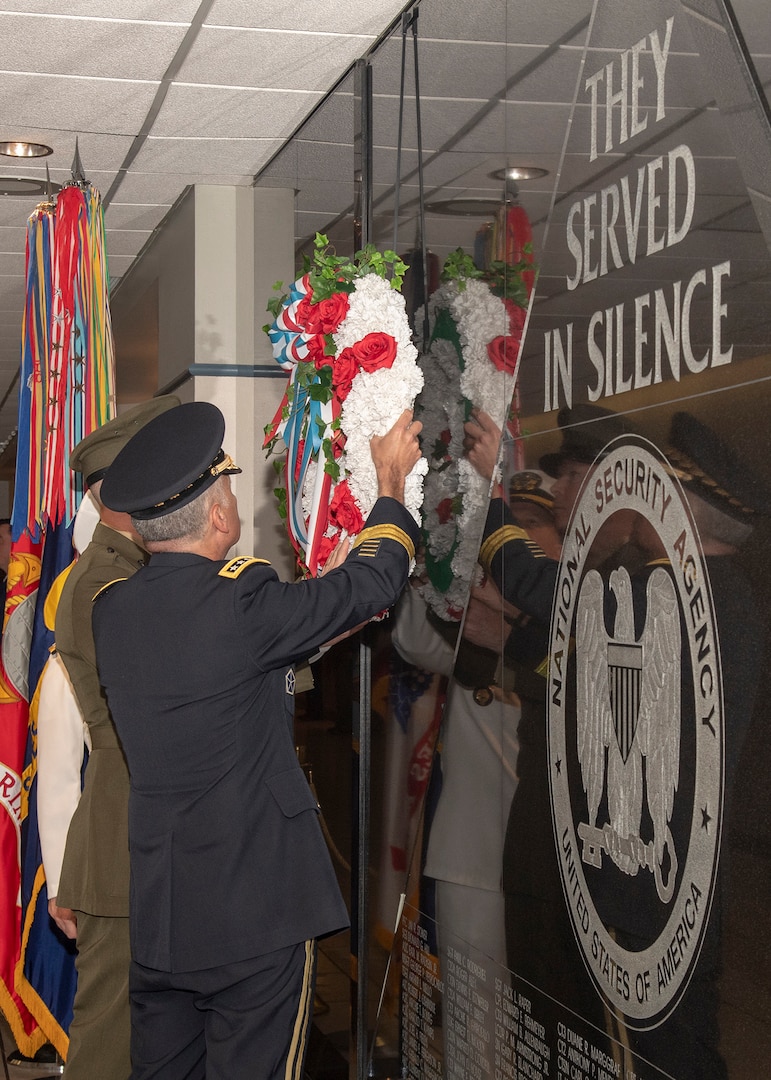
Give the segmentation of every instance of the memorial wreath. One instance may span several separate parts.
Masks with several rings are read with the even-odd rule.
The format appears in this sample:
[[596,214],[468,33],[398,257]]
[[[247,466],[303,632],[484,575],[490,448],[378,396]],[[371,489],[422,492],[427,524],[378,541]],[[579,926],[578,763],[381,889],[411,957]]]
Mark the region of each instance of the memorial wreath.
[[[377,497],[377,479],[369,448],[370,439],[389,430],[404,410],[412,407],[423,382],[400,288],[406,266],[393,252],[380,253],[370,244],[351,259],[336,254],[325,235],[315,234],[313,259],[306,258],[304,272],[283,296],[274,297],[269,306],[275,322],[264,328],[270,337],[274,358],[289,375],[285,392],[275,417],[265,430],[264,449],[280,455],[274,463],[282,481],[274,491],[303,575],[316,576],[341,538],[358,534]],[[422,457],[406,479],[405,506],[419,523],[427,463]]]
[[431,609],[447,622],[460,620],[474,574],[490,484],[475,471],[463,454],[464,425],[475,407],[483,411],[503,430],[509,416],[533,271],[531,250],[518,264],[494,262],[487,271],[478,270],[470,257],[458,248],[444,263],[441,286],[428,301],[430,344],[420,361],[426,383],[417,403],[417,414],[423,425],[422,441],[429,464],[422,512],[423,550],[417,570],[422,595]]

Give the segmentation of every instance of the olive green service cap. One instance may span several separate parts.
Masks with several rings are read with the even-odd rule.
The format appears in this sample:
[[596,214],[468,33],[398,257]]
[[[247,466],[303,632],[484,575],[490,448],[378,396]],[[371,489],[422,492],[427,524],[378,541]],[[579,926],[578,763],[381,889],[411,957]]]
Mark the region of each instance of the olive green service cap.
[[130,408],[90,433],[75,446],[70,454],[69,465],[72,470],[83,474],[87,485],[91,485],[104,477],[107,469],[132,437],[150,421],[159,415],[180,405],[179,398],[174,395],[163,395],[139,404]]
[[146,520],[162,516],[187,504],[214,483],[220,475],[240,473],[240,469],[222,449],[225,427],[224,417],[217,407],[207,401],[183,404],[152,419],[126,445],[117,456],[105,476],[100,495],[102,502],[112,510],[129,513],[134,518]]
[[758,516],[771,514],[771,493],[763,478],[720,439],[718,435],[694,416],[686,412],[678,412],[672,418],[667,455],[680,481],[686,489],[694,492],[717,509],[743,523],[752,524]]

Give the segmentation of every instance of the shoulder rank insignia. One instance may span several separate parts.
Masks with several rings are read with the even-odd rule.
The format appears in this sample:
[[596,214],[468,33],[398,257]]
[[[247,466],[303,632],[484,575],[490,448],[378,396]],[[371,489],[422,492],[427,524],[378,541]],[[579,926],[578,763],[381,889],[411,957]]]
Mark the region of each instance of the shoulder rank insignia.
[[218,571],[218,575],[226,578],[235,579],[246,569],[250,566],[257,564],[266,565],[270,565],[268,560],[247,556],[240,556],[230,560]]
[[108,592],[115,585],[122,581],[128,580],[125,576],[111,581],[102,586],[92,598],[92,603]]

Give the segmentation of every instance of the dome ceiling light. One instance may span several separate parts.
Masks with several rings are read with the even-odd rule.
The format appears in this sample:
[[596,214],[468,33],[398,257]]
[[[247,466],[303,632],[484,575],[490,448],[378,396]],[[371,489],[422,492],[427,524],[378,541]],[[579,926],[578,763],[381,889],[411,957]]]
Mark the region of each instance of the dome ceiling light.
[[521,181],[535,179],[548,175],[548,170],[540,167],[520,165],[522,166],[510,166],[503,169],[496,170],[488,174],[490,178],[505,181]]
[[23,159],[44,157],[53,153],[52,148],[44,144],[22,141],[0,141],[0,155],[16,158],[23,158]]
[[13,175],[0,176],[0,196],[35,197],[42,195],[48,195],[50,190],[52,194],[59,191],[59,185],[53,184],[45,178],[36,178]]

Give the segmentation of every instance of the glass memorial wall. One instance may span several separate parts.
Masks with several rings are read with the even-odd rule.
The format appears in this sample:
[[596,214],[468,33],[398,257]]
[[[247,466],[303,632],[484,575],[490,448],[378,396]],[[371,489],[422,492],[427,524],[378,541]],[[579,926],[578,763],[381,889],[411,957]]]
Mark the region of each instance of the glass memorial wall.
[[[367,809],[326,814],[337,842],[363,828],[366,865],[342,868],[364,950],[353,945],[366,1015],[349,1058],[350,1075],[427,1078],[744,1078],[764,1075],[771,1042],[769,772],[767,627],[771,596],[767,559],[771,489],[769,474],[771,140],[766,90],[771,31],[761,0],[663,0],[521,3],[421,0],[369,56],[373,93],[370,186],[358,194],[360,116],[354,75],[337,89],[257,182],[295,186],[298,254],[320,230],[351,252],[363,201],[371,200],[370,240],[400,253],[411,266],[403,289],[426,382],[418,404],[427,459],[422,544],[410,584],[391,618],[369,633],[364,678],[372,684]],[[315,748],[319,794],[356,781],[357,759],[319,739]],[[318,673],[316,706],[341,710],[345,694],[328,690],[339,660]]]

